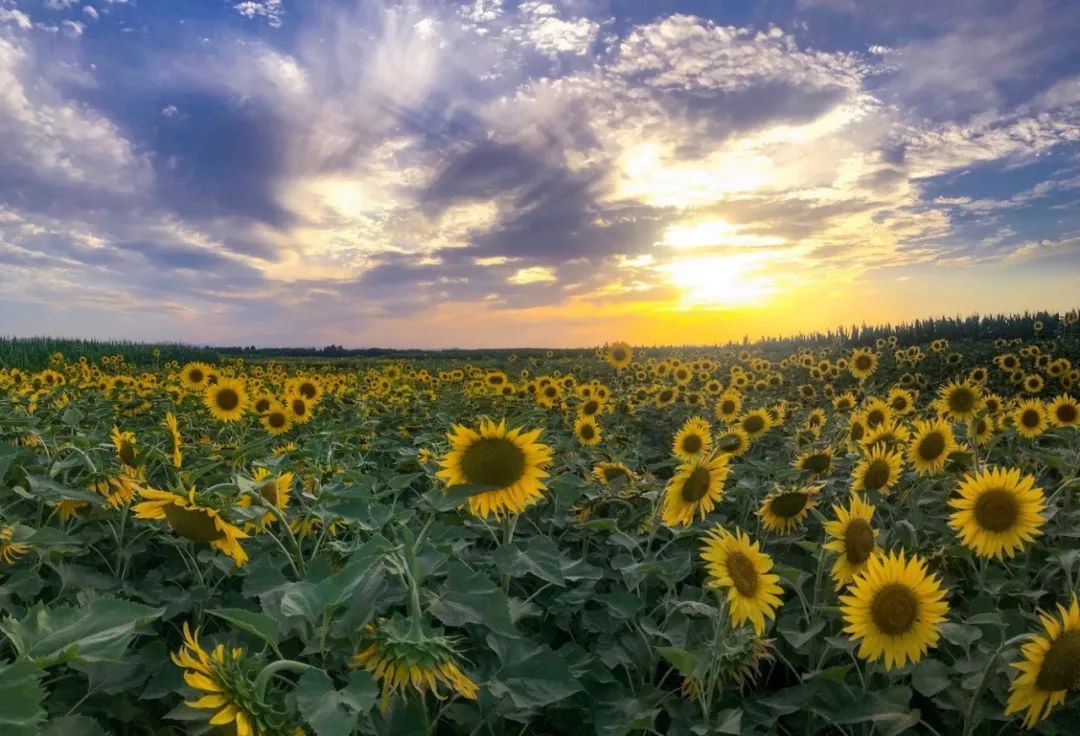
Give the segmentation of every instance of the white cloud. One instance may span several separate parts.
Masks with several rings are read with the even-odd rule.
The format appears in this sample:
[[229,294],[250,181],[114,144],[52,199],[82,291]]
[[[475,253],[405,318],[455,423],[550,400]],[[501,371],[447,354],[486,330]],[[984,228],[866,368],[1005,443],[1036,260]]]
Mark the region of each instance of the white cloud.
[[83,7],[83,13],[89,17],[94,20],[98,20],[100,16],[97,10],[93,6],[87,5]]
[[535,266],[526,268],[519,269],[506,280],[510,283],[517,285],[525,285],[535,283],[555,282],[557,278],[552,268]]
[[67,34],[73,37],[78,37],[83,35],[85,25],[79,22],[71,20],[62,20],[61,26]]
[[283,14],[282,0],[245,0],[241,2],[233,2],[233,9],[245,17],[251,19],[262,18],[270,25],[274,27],[281,27]]
[[10,9],[0,8],[0,23],[10,23],[23,30],[29,30],[32,26],[29,16],[17,9]]
[[43,5],[46,9],[57,11],[64,10],[71,7],[79,2],[79,0],[44,0]]

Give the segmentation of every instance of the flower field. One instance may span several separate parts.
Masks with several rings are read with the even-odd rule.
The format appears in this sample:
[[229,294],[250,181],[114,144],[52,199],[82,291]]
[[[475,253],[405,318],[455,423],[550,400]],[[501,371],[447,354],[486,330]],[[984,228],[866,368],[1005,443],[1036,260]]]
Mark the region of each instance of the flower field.
[[448,735],[665,734],[1076,734],[1080,720],[1080,433],[1080,324],[1070,315],[1025,325],[1025,337],[841,340],[718,348],[637,349],[619,341],[593,352],[526,351],[400,359],[186,359],[144,349],[85,357],[61,354],[0,368],[0,732],[5,736],[123,734],[444,734]]

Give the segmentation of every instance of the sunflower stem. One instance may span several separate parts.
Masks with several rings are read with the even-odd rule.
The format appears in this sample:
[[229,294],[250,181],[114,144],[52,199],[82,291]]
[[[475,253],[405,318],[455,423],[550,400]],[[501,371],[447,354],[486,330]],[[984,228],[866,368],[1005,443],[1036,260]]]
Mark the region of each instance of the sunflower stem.
[[[503,521],[504,534],[502,543],[504,547],[508,547],[512,544],[519,516],[516,514],[514,515],[505,517]],[[504,593],[508,593],[512,576],[508,574],[504,574],[502,581],[502,588]]]
[[315,668],[307,664],[293,660],[282,659],[284,660],[278,660],[267,665],[260,671],[255,680],[254,687],[260,702],[264,701],[265,691],[272,677],[279,672],[284,671],[302,672]]
[[983,671],[977,686],[972,694],[965,716],[962,736],[969,736],[973,733],[976,723],[974,716],[975,710],[979,699],[992,670],[1000,659],[1001,651],[1000,647],[994,654],[988,662]]

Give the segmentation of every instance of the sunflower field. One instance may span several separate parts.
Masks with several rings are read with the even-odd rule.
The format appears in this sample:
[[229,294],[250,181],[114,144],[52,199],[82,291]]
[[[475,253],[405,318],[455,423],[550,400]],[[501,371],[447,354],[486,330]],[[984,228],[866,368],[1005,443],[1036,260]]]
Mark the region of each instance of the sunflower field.
[[1080,415],[1080,327],[1075,313],[1028,325],[1026,338],[833,341],[712,348],[642,349],[618,341],[586,355],[550,351],[356,360],[179,359],[160,352],[47,356],[47,367],[0,362],[0,735],[167,734],[541,736],[547,734],[957,734],[1080,733]]

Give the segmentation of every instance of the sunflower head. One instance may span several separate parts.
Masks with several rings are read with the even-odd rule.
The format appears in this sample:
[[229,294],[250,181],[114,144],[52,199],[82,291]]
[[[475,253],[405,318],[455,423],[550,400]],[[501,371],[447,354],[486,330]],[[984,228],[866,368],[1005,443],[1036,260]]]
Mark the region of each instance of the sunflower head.
[[1044,521],[1041,515],[1045,505],[1045,497],[1041,488],[1035,486],[1033,476],[1022,476],[1018,469],[985,468],[979,472],[967,475],[957,489],[957,496],[949,500],[949,506],[955,510],[949,519],[949,525],[958,532],[962,543],[979,555],[987,557],[1010,557],[1040,534]]
[[781,603],[780,595],[779,576],[769,572],[773,565],[771,558],[760,550],[758,543],[754,542],[742,531],[730,532],[718,526],[707,533],[701,555],[706,564],[709,575],[708,586],[726,590],[729,616],[733,624],[737,626],[747,621],[752,623],[755,634],[760,635],[764,630],[767,618],[775,618],[775,612]]
[[1021,673],[1012,682],[1005,715],[1025,711],[1024,726],[1031,729],[1041,720],[1047,717],[1055,706],[1064,703],[1067,693],[1080,691],[1080,606],[1074,593],[1068,607],[1058,604],[1058,615],[1040,614],[1043,631],[1039,634],[1033,634],[1022,648],[1022,660],[1012,665]]
[[715,508],[723,493],[723,485],[730,471],[728,455],[716,454],[709,456],[699,456],[679,466],[676,473],[668,483],[662,502],[661,517],[664,523],[669,526],[689,526],[697,515],[703,518]]
[[757,513],[766,529],[780,533],[789,533],[805,520],[810,511],[816,504],[816,497],[823,486],[817,485],[799,489],[787,490],[778,489],[767,496],[758,509]]
[[218,381],[206,388],[203,401],[206,407],[214,417],[220,421],[227,422],[235,421],[241,418],[247,406],[247,396],[244,382],[239,379],[220,377]]
[[573,429],[574,435],[578,442],[586,446],[592,446],[596,445],[600,442],[602,431],[600,426],[594,417],[581,415],[577,418],[574,424]]
[[688,419],[674,437],[672,449],[673,454],[682,461],[687,462],[710,452],[712,445],[711,427],[708,421],[700,417],[695,416]]
[[938,405],[941,412],[948,418],[959,421],[969,421],[983,407],[981,387],[977,384],[966,380],[961,381],[953,380],[946,385],[941,387],[938,393]]
[[883,445],[875,445],[858,463],[853,471],[852,480],[852,489],[858,491],[869,491],[874,490],[886,493],[890,491],[899,478],[902,468],[902,459],[900,453]]

